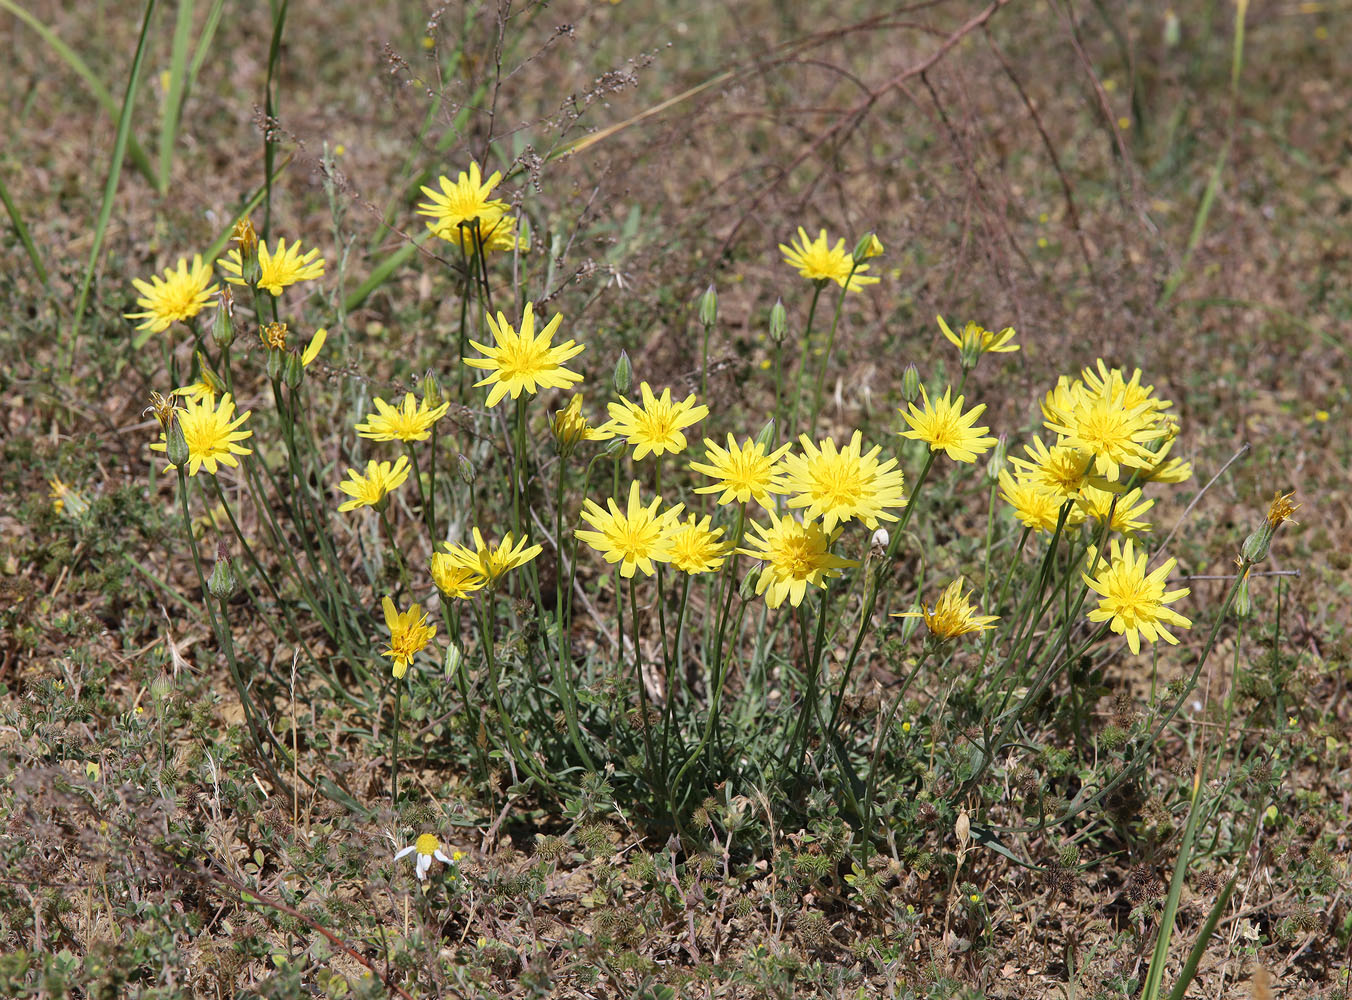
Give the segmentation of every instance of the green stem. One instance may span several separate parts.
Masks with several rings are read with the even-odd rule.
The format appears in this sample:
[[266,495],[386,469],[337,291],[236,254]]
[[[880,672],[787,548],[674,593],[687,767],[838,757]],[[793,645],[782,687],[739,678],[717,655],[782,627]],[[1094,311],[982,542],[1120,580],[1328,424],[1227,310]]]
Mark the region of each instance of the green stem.
[[806,325],[802,337],[802,345],[796,378],[795,393],[787,427],[785,440],[792,441],[796,438],[798,409],[803,390],[803,379],[807,366],[813,323],[820,295],[826,281],[822,279],[814,282],[814,289]]
[[391,776],[390,791],[392,808],[397,808],[398,795],[399,743],[400,734],[401,712],[400,680],[396,678],[392,682],[393,706],[393,720],[391,762]]
[[852,264],[849,276],[841,290],[834,312],[828,338],[828,342],[820,364],[814,395],[812,414],[812,426],[815,426],[820,414],[820,407],[826,374],[833,348],[839,320],[843,309],[843,305],[849,288],[849,283],[853,276],[858,265],[857,262]]

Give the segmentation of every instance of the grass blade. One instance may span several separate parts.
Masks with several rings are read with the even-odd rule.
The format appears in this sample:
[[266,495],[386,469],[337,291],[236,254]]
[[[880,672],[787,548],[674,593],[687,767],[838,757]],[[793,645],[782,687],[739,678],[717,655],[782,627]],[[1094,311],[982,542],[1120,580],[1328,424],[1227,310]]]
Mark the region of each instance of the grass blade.
[[161,193],[167,192],[170,171],[187,81],[189,44],[195,0],[180,0],[172,43],[169,86],[163,102],[158,154],[158,187]]
[[272,188],[273,168],[276,152],[276,143],[273,137],[272,123],[277,115],[277,106],[275,82],[280,55],[280,45],[290,0],[282,0],[280,6],[274,5],[273,29],[269,50],[267,76],[265,84],[264,162],[265,174],[265,199],[264,222],[261,237],[266,240],[271,234]]
[[86,270],[77,299],[75,314],[69,332],[67,371],[73,372],[76,356],[76,350],[89,291],[97,266],[116,194],[123,161],[130,137],[130,124],[150,27],[157,0],[148,0],[120,114],[101,205],[94,232],[94,237]]
[[[47,43],[50,48],[88,85],[90,92],[115,122],[119,119],[120,109],[109,92],[84,60],[49,28],[12,0],[0,0],[0,9],[7,11],[26,24]],[[154,168],[147,154],[133,137],[126,143],[133,161],[139,170],[152,185],[156,184]]]
[[34,270],[44,287],[48,286],[48,274],[29,232],[4,183],[3,175],[0,175],[0,200],[4,206],[17,235],[24,246]]

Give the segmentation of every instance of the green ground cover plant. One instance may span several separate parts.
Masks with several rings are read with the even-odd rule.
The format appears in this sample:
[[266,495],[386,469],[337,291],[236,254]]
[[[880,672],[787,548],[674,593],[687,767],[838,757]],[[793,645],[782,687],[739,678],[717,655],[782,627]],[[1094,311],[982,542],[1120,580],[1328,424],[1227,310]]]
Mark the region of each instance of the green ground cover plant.
[[1191,997],[1294,990],[1344,997],[1349,988],[1348,436],[1352,182],[1346,155],[1349,67],[1336,56],[1349,13],[1321,4],[928,3],[891,7],[463,3],[376,11],[357,4],[0,4],[17,64],[0,90],[16,124],[0,164],[2,204],[0,614],[0,996]]

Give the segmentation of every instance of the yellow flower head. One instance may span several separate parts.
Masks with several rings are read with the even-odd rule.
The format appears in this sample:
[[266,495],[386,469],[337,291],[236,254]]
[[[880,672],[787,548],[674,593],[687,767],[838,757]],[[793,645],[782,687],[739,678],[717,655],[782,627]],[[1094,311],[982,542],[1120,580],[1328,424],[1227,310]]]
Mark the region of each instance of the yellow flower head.
[[627,399],[609,403],[608,408],[611,418],[601,429],[624,438],[636,448],[633,457],[637,462],[649,454],[679,453],[687,447],[687,439],[681,430],[698,422],[709,414],[707,405],[696,404],[694,393],[689,394],[684,401],[673,403],[670,388],[665,388],[660,398],[655,396],[649,384],[645,381],[639,386],[644,405],[640,406]]
[[182,398],[188,402],[206,401],[214,405],[215,394],[215,388],[203,377],[196,382],[173,389],[170,396]]
[[394,463],[387,462],[367,461],[365,477],[352,468],[348,470],[349,480],[339,483],[339,489],[352,498],[339,505],[338,510],[342,513],[363,506],[378,506],[389,493],[405,482],[409,473],[408,457],[400,455]]
[[1071,392],[1068,402],[1056,399],[1047,405],[1051,412],[1044,425],[1058,435],[1060,444],[1093,454],[1095,471],[1114,482],[1120,478],[1122,465],[1132,468],[1147,468],[1153,466],[1153,455],[1146,445],[1169,434],[1167,427],[1158,424],[1152,404],[1147,401],[1130,408],[1126,404],[1126,391],[1107,384],[1097,394],[1086,389]]
[[1054,494],[1061,500],[1077,496],[1081,489],[1091,486],[1102,489],[1111,485],[1109,481],[1094,474],[1094,459],[1091,453],[1063,445],[1056,445],[1049,449],[1036,435],[1031,445],[1023,446],[1030,459],[1010,455],[1010,461],[1018,472],[1020,480]]
[[824,439],[816,446],[805,434],[800,436],[803,454],[788,454],[781,463],[780,483],[791,496],[787,503],[790,508],[803,508],[806,521],[821,517],[824,531],[830,533],[839,524],[856,517],[870,529],[877,529],[880,520],[895,521],[899,518],[887,509],[903,507],[906,503],[902,474],[894,457],[879,463],[880,446],[875,446],[866,453],[862,452],[861,433],[856,430],[845,447],[838,450],[833,439]]
[[[1125,635],[1132,653],[1139,653],[1141,636],[1152,642],[1161,638],[1172,645],[1179,641],[1165,628],[1165,623],[1189,629],[1193,622],[1165,606],[1191,593],[1188,587],[1166,592],[1166,579],[1177,562],[1172,557],[1151,573],[1146,573],[1147,553],[1136,554],[1130,539],[1120,546],[1117,539],[1112,539],[1108,562],[1094,579],[1082,573],[1085,583],[1100,596],[1099,607],[1087,613],[1088,620],[1095,622],[1109,621],[1112,632]],[[1088,564],[1093,567],[1095,553],[1091,550]]]
[[[325,274],[325,260],[319,257],[319,250],[314,247],[302,256],[298,239],[288,246],[285,238],[278,238],[275,251],[269,251],[267,242],[263,241],[258,245],[259,275],[257,286],[268,291],[275,297],[279,296],[284,288],[302,281],[317,279]],[[241,253],[239,249],[233,249],[217,262],[226,274],[226,281],[232,284],[245,285]]]
[[430,559],[430,570],[434,583],[441,592],[448,597],[456,599],[467,599],[469,595],[484,588],[488,583],[476,569],[463,564],[456,555],[449,552],[435,552]]
[[582,352],[586,348],[570,339],[555,347],[550,343],[562,320],[561,314],[556,314],[536,337],[532,303],[526,303],[519,333],[510,325],[505,315],[500,312],[495,322],[492,316],[487,317],[489,326],[494,336],[494,345],[490,347],[471,341],[471,346],[483,354],[484,358],[461,358],[467,366],[490,372],[476,386],[492,385],[486,404],[488,408],[494,407],[507,393],[516,400],[523,390],[533,395],[543,388],[567,389],[570,385],[582,381],[582,376],[563,367],[564,363]]
[[404,677],[408,667],[415,655],[424,648],[435,634],[436,626],[426,624],[427,615],[422,613],[420,605],[415,602],[406,612],[398,613],[390,597],[386,595],[382,602],[385,620],[391,634],[389,648],[380,654],[393,658],[392,672],[396,680]]
[[448,865],[455,865],[463,855],[458,851],[453,852],[451,856],[447,856],[442,850],[439,840],[435,835],[428,833],[419,836],[414,844],[405,847],[396,853],[393,860],[397,861],[411,854],[415,854],[415,871],[419,881],[424,881],[434,859]]
[[654,573],[653,563],[670,561],[672,544],[667,530],[683,509],[683,503],[659,513],[662,497],[657,497],[646,507],[641,503],[639,482],[633,481],[630,487],[626,511],[621,511],[613,497],[607,500],[608,511],[589,499],[585,500],[580,516],[596,530],[575,529],[575,535],[600,553],[608,563],[619,563],[622,578],[633,578],[637,569],[650,576]]
[[1013,507],[1016,517],[1026,527],[1044,533],[1054,532],[1059,521],[1060,508],[1064,501],[1062,497],[1039,483],[1023,479],[1017,480],[1007,471],[1001,470],[999,478],[1002,498]]
[[909,403],[910,412],[900,411],[912,430],[900,433],[902,437],[924,441],[929,445],[931,451],[944,451],[952,461],[970,463],[996,443],[996,438],[983,435],[989,429],[984,426],[973,426],[975,421],[985,410],[985,404],[979,404],[965,413],[961,412],[965,397],[961,396],[950,402],[951,387],[947,388],[942,398],[932,403],[922,384],[921,389],[923,409]]
[[728,446],[726,450],[710,439],[704,439],[707,462],[690,462],[690,469],[714,479],[713,484],[695,488],[698,494],[721,493],[716,502],[721,505],[733,502],[745,503],[752,498],[766,508],[771,506],[770,493],[781,494],[788,491],[779,481],[777,463],[792,445],[786,444],[768,454],[765,446],[747,437],[740,446],[730,432],[727,436]]
[[1100,524],[1112,513],[1110,529],[1124,535],[1133,535],[1151,530],[1151,524],[1141,518],[1156,503],[1153,499],[1138,503],[1143,495],[1139,487],[1125,494],[1121,494],[1085,486],[1076,499],[1076,506],[1085,516]]
[[525,241],[515,236],[516,219],[506,214],[509,207],[505,202],[489,197],[501,179],[501,173],[496,171],[483,181],[478,163],[471,163],[468,173],[461,171],[454,183],[444,176],[437,178],[440,191],[424,186],[420,189],[429,201],[417,204],[418,213],[431,219],[426,226],[436,237],[455,244],[468,255],[476,251],[476,227],[478,241],[487,250],[510,251],[518,247],[526,249]]
[[686,522],[681,523],[673,522],[668,531],[669,554],[670,562],[679,569],[691,575],[717,571],[723,564],[731,547],[731,543],[719,541],[723,528],[711,528],[711,516],[706,516],[697,521],[697,515],[691,514]]
[[1134,369],[1130,379],[1126,378],[1124,371],[1119,368],[1110,368],[1101,358],[1096,360],[1096,368],[1082,368],[1082,383],[1089,395],[1107,392],[1112,395],[1120,395],[1124,406],[1130,409],[1145,405],[1162,417],[1172,405],[1172,401],[1162,400],[1155,396],[1153,385],[1141,386],[1142,373],[1139,368]]
[[356,425],[359,436],[378,441],[423,441],[429,439],[431,427],[450,409],[448,402],[434,408],[429,407],[425,398],[418,402],[411,393],[406,393],[401,406],[397,409],[378,397],[373,400],[377,413],[368,415],[365,421]]
[[863,286],[876,283],[881,279],[866,275],[870,265],[864,264],[855,267],[852,253],[845,249],[843,238],[837,240],[833,248],[829,243],[826,230],[822,228],[816,240],[810,240],[802,226],[798,227],[798,238],[789,245],[780,244],[779,248],[784,255],[785,262],[798,269],[799,275],[814,281],[834,281],[843,288],[858,292]]
[[1267,523],[1274,529],[1287,520],[1294,524],[1298,524],[1291,519],[1295,511],[1299,509],[1301,505],[1292,502],[1294,491],[1284,495],[1277,491],[1266,515]]
[[599,427],[592,427],[582,412],[583,398],[582,394],[574,394],[564,408],[553,412],[550,416],[550,425],[559,454],[566,456],[571,455],[578,445],[585,441],[596,441],[607,440],[613,435]]
[[534,559],[543,550],[540,545],[528,546],[528,540],[525,536],[515,541],[509,531],[497,546],[486,543],[478,527],[473,527],[472,534],[474,545],[472,549],[460,544],[447,547],[446,552],[454,563],[471,570],[483,578],[487,585],[493,584],[505,573]]
[[920,612],[893,613],[891,617],[922,617],[932,637],[943,643],[964,635],[994,628],[993,623],[999,620],[999,616],[989,616],[977,615],[975,607],[970,603],[962,585],[964,581],[960,578],[950,583],[932,608],[922,603]]
[[1020,345],[1011,343],[1016,334],[1012,327],[1007,327],[996,333],[985,329],[978,324],[971,322],[965,324],[960,335],[954,333],[942,316],[935,316],[946,339],[965,353],[971,352],[977,355],[989,353],[1008,353],[1020,351]]
[[181,257],[176,268],[166,269],[163,278],[152,274],[149,283],[135,278],[132,283],[139,295],[136,301],[145,311],[125,314],[125,318],[142,320],[136,329],[159,333],[176,321],[184,321],[197,315],[209,304],[211,294],[219,287],[213,283],[210,267],[203,264],[200,255],[194,255],[191,266]]
[[762,561],[757,583],[756,594],[765,596],[767,606],[772,609],[780,607],[786,598],[795,608],[802,603],[808,584],[825,590],[828,579],[838,576],[844,568],[858,566],[858,562],[833,555],[828,549],[837,532],[829,534],[818,521],[801,522],[791,515],[780,519],[771,509],[768,513],[771,523],[768,529],[753,520],[750,525],[760,537],[747,536],[752,548],[741,548],[736,551]]
[[[217,475],[218,464],[233,467],[239,466],[235,455],[248,455],[252,451],[236,443],[252,436],[252,430],[239,430],[252,411],[247,411],[235,418],[235,406],[229,393],[225,393],[217,406],[211,399],[203,399],[175,409],[175,416],[181,427],[188,449],[188,475],[195,476],[204,465],[208,474]],[[151,444],[152,451],[167,451],[167,438],[162,430],[159,442]],[[165,472],[174,469],[174,465],[165,466]]]

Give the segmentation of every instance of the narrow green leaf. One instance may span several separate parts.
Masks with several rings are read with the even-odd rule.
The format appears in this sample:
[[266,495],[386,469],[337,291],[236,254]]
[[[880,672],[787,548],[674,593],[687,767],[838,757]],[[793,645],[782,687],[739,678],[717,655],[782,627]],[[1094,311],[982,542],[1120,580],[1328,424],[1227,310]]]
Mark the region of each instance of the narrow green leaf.
[[[7,11],[29,26],[73,71],[85,81],[91,93],[112,120],[118,121],[120,113],[119,107],[109,92],[84,60],[49,28],[12,0],[0,0],[0,9]],[[153,186],[156,182],[154,168],[148,156],[133,136],[128,144],[133,161],[139,170]]]
[[159,137],[158,188],[163,195],[168,189],[169,176],[187,82],[189,44],[194,10],[194,0],[180,0],[172,43],[169,86],[163,102],[161,125]]
[[10,196],[3,179],[3,175],[0,175],[0,200],[4,206],[18,237],[24,246],[32,264],[35,272],[44,287],[48,286],[48,274],[36,247],[17,207]]
[[116,194],[122,163],[129,143],[131,119],[153,13],[158,0],[147,0],[144,18],[118,121],[116,135],[101,206],[94,231],[94,237],[86,270],[77,299],[75,314],[68,335],[69,339],[67,371],[73,371],[76,357],[76,350],[89,292],[97,266]]

